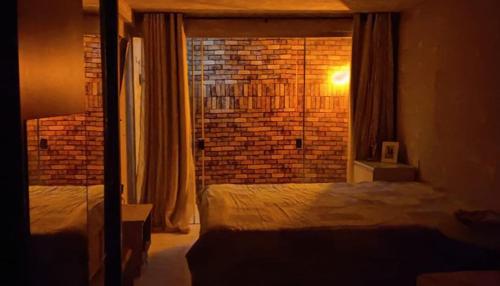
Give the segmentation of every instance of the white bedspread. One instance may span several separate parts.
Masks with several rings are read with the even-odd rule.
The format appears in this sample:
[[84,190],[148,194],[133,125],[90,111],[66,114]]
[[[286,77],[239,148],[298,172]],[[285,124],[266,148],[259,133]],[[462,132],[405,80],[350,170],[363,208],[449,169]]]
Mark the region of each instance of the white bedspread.
[[428,185],[416,182],[375,182],[351,185],[346,183],[307,184],[245,185],[222,184],[209,186],[201,195],[199,204],[202,234],[211,230],[225,229],[238,231],[255,230],[345,228],[389,226],[420,226],[437,229],[447,236],[457,239],[476,242],[492,247],[492,243],[497,249],[498,243],[472,231],[457,221],[453,214],[456,210],[469,208],[468,206],[434,190]]
[[74,285],[88,285],[88,279],[94,275],[100,269],[103,258],[103,249],[102,242],[104,223],[103,188],[102,184],[92,186],[30,186],[29,190],[30,202],[31,258],[33,278],[32,285],[69,285],[70,281]]
[[[96,185],[94,186],[30,186],[29,190],[30,202],[30,226],[32,234],[47,234],[70,230],[87,232],[87,211],[92,210],[103,201],[103,185]],[[88,221],[93,224],[102,225],[101,221]],[[89,218],[99,219],[99,216],[89,216]]]

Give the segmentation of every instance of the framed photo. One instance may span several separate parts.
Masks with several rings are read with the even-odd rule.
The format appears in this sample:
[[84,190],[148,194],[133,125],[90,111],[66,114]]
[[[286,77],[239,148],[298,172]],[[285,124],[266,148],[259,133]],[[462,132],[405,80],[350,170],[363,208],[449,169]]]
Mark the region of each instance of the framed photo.
[[382,144],[382,149],[381,162],[393,163],[397,163],[398,161],[399,142],[385,141]]

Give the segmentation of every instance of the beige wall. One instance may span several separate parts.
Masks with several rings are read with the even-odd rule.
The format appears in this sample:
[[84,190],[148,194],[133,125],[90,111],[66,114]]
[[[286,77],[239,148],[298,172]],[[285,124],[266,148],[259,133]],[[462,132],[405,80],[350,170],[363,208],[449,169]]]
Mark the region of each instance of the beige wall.
[[500,207],[500,37],[500,1],[496,0],[471,1],[467,0],[427,0],[418,7],[402,13],[401,21],[398,101],[398,136],[403,146],[403,157],[407,156],[408,162],[420,168],[420,178],[445,191],[492,206]]
[[19,0],[18,5],[19,67],[21,98],[22,119],[29,119],[85,112],[85,97],[84,64],[82,40],[83,34],[83,19],[82,4],[80,0],[52,0],[48,1],[30,0]]

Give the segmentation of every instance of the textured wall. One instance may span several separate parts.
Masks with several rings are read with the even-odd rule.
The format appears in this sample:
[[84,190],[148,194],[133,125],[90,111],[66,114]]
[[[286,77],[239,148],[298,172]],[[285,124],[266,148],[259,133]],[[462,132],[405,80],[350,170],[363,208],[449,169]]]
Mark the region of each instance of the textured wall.
[[500,175],[499,171],[500,153],[500,89],[498,68],[500,64],[500,19],[497,14],[500,9],[500,2],[496,0],[471,1],[463,0],[428,0],[416,8],[402,14],[401,28],[398,101],[398,136],[403,148],[403,154],[411,164],[419,167],[421,179],[431,183],[444,191],[482,203],[500,207]]
[[[87,35],[83,38],[85,66],[85,113],[65,116],[53,117],[27,121],[28,159],[29,176],[30,184],[53,185],[72,185],[103,184],[103,162],[103,115],[102,104],[101,81],[100,41],[97,35]],[[38,144],[40,139],[47,139],[48,149],[41,149]]]
[[[347,148],[347,88],[333,88],[329,81],[333,72],[337,70],[346,69],[350,62],[351,38],[320,38],[307,40],[306,57],[306,99],[304,103],[304,38],[233,38],[229,39],[205,39],[204,44],[204,86],[205,90],[204,109],[204,123],[201,114],[200,69],[200,41],[194,41],[194,63],[191,54],[191,41],[188,41],[190,69],[195,69],[195,138],[202,138],[202,123],[205,130],[205,174],[206,184],[223,183],[268,183],[345,181]],[[200,181],[203,162],[202,153],[197,147],[196,153],[197,175]],[[305,138],[303,150],[295,148],[295,140],[304,134]]]

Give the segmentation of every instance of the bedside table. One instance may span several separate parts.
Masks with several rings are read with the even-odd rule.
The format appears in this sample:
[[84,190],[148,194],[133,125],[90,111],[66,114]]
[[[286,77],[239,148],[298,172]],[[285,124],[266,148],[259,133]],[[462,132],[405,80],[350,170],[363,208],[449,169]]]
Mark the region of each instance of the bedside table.
[[404,164],[387,163],[375,161],[355,161],[353,173],[354,183],[364,182],[383,181],[390,181],[394,182],[399,181],[414,181],[416,176],[417,169],[412,166]]
[[122,205],[122,235],[123,249],[131,249],[130,262],[131,276],[136,277],[140,276],[141,268],[147,258],[147,254],[151,241],[151,216],[152,204],[135,204],[131,205]]

